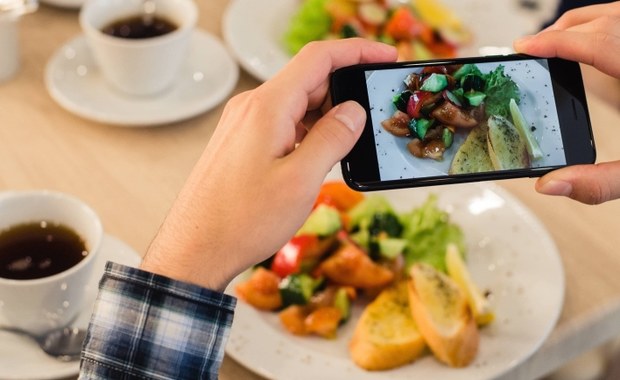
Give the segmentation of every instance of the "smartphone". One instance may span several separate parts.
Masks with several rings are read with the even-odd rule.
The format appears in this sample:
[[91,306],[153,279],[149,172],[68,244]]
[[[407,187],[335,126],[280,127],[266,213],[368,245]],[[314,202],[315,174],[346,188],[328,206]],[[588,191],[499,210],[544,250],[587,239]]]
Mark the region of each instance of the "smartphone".
[[349,100],[355,100],[367,110],[367,122],[362,135],[352,150],[341,162],[343,176],[348,186],[360,191],[413,187],[523,177],[538,177],[552,170],[569,165],[594,163],[596,155],[595,147],[579,63],[556,58],[547,59],[516,54],[509,55],[397,63],[355,65],[336,70],[330,78],[330,92],[334,105]]

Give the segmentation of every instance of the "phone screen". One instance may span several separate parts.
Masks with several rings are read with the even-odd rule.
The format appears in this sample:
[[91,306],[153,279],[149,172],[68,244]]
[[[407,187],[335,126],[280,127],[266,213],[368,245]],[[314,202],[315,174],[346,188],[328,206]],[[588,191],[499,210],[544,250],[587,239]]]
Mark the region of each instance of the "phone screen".
[[386,69],[369,69],[364,72],[380,181],[437,177],[494,171],[559,167],[567,164],[549,64],[545,58],[512,61],[469,63],[462,65],[443,65]]

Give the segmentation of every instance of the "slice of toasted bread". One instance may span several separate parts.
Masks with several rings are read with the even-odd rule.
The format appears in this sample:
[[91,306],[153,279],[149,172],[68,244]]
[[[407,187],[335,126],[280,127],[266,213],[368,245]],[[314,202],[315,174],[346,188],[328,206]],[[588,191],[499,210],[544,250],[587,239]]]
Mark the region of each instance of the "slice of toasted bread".
[[485,172],[493,170],[493,165],[489,156],[487,140],[487,132],[488,128],[486,123],[482,123],[472,129],[463,143],[456,152],[449,169],[449,174],[459,174]]
[[530,166],[530,162],[526,144],[516,128],[512,123],[505,118],[495,115],[488,118],[488,149],[491,160],[495,169],[500,170],[525,168]]
[[412,317],[409,305],[407,285],[405,280],[393,286],[384,290],[366,307],[357,323],[349,348],[352,359],[359,366],[367,370],[385,370],[403,365],[412,362],[421,355],[424,350],[425,344]]
[[436,358],[452,367],[460,367],[467,366],[476,356],[479,343],[479,334],[477,325],[471,313],[466,296],[454,281],[428,264],[417,263],[410,268],[409,297],[413,317],[422,335]]

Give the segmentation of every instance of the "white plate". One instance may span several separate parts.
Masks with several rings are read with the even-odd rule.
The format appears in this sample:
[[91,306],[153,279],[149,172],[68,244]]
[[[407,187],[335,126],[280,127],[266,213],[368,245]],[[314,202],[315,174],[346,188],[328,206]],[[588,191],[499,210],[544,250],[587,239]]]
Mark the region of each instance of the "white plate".
[[239,72],[238,66],[225,47],[217,38],[203,31],[197,30],[193,34],[188,60],[184,65],[178,78],[172,88],[160,95],[149,97],[134,97],[123,94],[111,88],[104,80],[94,61],[84,36],[80,35],[70,41],[56,52],[48,62],[45,75],[46,86],[51,96],[64,108],[84,118],[104,123],[130,127],[162,125],[190,118],[206,111],[218,105],[231,93],[237,83]]
[[[7,380],[16,380],[35,379],[39,380],[63,378],[76,375],[79,371],[79,361],[69,362],[62,362],[48,356],[40,349],[34,341],[19,335],[0,331],[0,379]],[[92,309],[98,290],[98,284],[103,274],[106,261],[112,261],[130,266],[137,266],[142,258],[128,245],[114,237],[106,235],[103,240],[100,254],[97,258],[94,271],[86,290],[87,296],[91,301],[81,314],[77,318],[74,326],[86,328],[89,322]]]
[[81,7],[85,1],[86,0],[40,0],[41,3],[45,4],[62,8],[73,9],[77,9]]
[[547,337],[557,321],[562,307],[564,295],[564,275],[562,263],[555,245],[544,226],[530,211],[508,193],[492,183],[442,186],[432,190],[414,189],[381,192],[399,211],[408,211],[424,202],[431,191],[439,196],[439,206],[451,213],[451,218],[463,228],[468,249],[468,265],[475,281],[483,289],[492,291],[491,301],[496,313],[496,321],[482,329],[479,352],[473,363],[466,368],[454,369],[441,364],[429,354],[409,365],[385,372],[368,372],[356,367],[349,357],[347,346],[362,308],[357,306],[351,320],[340,329],[337,339],[329,340],[313,337],[296,337],[286,332],[281,326],[276,313],[260,312],[242,301],[238,302],[226,352],[241,364],[270,379],[347,379],[366,380],[393,379],[483,380],[497,378],[522,362],[536,351]]
[[[258,79],[264,81],[270,78],[288,62],[290,57],[283,46],[282,40],[291,18],[299,7],[300,0],[231,0],[223,19],[223,32],[224,38],[243,68]],[[514,39],[522,35],[536,31],[543,22],[553,14],[557,0],[548,0],[540,1],[537,9],[529,11],[519,7],[518,1],[458,0],[441,0],[444,5],[451,7],[467,27],[471,28],[474,35],[474,43],[460,52],[462,56],[493,54],[510,50]],[[500,19],[501,27],[497,27]]]
[[[407,145],[412,139],[408,137],[397,137],[385,131],[380,123],[391,117],[394,111],[391,98],[405,89],[403,81],[408,74],[420,69],[405,68],[392,71],[381,71],[368,73],[367,85],[369,92],[369,103],[380,171],[382,180],[396,180],[404,178],[439,176],[447,175],[454,156],[470,130],[458,129],[452,146],[445,153],[442,161],[417,158],[409,152]],[[543,153],[543,157],[531,163],[533,168],[558,166],[566,163],[553,91],[548,69],[535,61],[507,61],[499,63],[504,66],[504,72],[512,78],[519,88],[521,95],[519,107],[526,121],[531,125],[535,125],[536,129],[533,133]],[[484,74],[497,68],[498,63],[481,63],[477,65]],[[542,78],[549,78],[546,83]]]
[[222,31],[224,39],[243,68],[259,80],[264,81],[272,77],[289,61],[290,57],[282,45],[282,39],[292,15],[294,14],[300,2],[296,0],[234,0],[229,3],[222,21],[223,27]]

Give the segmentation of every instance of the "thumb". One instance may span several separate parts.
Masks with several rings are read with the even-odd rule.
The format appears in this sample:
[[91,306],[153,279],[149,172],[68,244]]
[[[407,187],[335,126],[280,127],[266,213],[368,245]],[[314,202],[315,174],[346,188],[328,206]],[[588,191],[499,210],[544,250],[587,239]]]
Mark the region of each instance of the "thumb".
[[589,165],[580,165],[572,166],[556,170],[540,178],[536,184],[536,190],[542,194],[566,196],[586,204],[598,204],[615,199],[620,198],[620,161]]
[[309,174],[314,173],[323,176],[352,149],[362,132],[366,121],[366,113],[363,107],[353,101],[347,101],[334,107],[315,123],[293,154],[297,165]]

